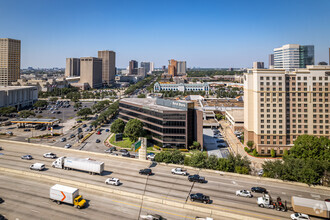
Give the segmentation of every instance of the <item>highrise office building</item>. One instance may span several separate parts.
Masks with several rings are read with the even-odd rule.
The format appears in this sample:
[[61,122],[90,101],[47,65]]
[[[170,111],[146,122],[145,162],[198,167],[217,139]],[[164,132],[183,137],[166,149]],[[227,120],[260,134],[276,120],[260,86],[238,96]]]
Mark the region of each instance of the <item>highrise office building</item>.
[[253,62],[253,69],[264,69],[264,62]]
[[274,67],[274,54],[270,54],[269,57],[269,64],[268,68],[271,69],[275,68]]
[[168,74],[173,76],[177,76],[177,61],[173,59],[169,60],[168,70]]
[[90,88],[101,88],[102,86],[102,59],[93,57],[84,57],[80,58],[80,66],[81,70],[80,75],[80,83],[88,83]]
[[98,58],[102,59],[102,80],[103,84],[108,85],[114,84],[116,72],[115,61],[115,55],[116,55],[114,51],[105,50],[103,51],[98,51]]
[[186,61],[177,61],[177,73],[180,74],[186,74]]
[[137,71],[138,66],[138,62],[134,60],[130,60],[132,61],[129,61],[129,75],[136,75],[138,70]]
[[282,155],[284,150],[288,150],[292,147],[294,142],[299,135],[306,134],[330,138],[330,122],[330,101],[330,66],[307,66],[307,69],[297,69],[293,71],[289,71],[276,69],[269,70],[261,69],[250,69],[244,76],[244,142],[253,141],[255,147],[259,154],[264,155],[269,155],[273,148],[277,154]]
[[274,68],[277,69],[286,69],[288,70],[298,68],[304,68],[308,65],[314,65],[314,47],[313,45],[309,45],[303,46],[296,44],[288,44],[276,49],[275,47],[274,52]]
[[150,73],[151,71],[151,62],[141,62],[141,64],[140,64],[142,68],[144,68],[146,73]]
[[11,82],[16,82],[20,77],[20,70],[21,48],[21,42],[22,41],[8,38],[0,38],[0,85],[2,85],[6,86],[11,84]]
[[80,58],[66,58],[66,64],[65,73],[65,77],[81,76],[80,75]]

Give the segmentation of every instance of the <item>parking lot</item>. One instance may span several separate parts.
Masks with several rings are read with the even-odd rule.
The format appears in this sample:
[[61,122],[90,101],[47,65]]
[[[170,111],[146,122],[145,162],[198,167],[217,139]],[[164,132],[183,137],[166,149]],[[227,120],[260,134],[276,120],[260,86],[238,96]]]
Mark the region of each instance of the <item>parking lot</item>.
[[229,154],[228,146],[224,139],[223,138],[219,130],[217,129],[205,128],[203,129],[203,133],[204,147],[205,147],[207,151],[209,156],[214,155],[219,158],[227,158]]

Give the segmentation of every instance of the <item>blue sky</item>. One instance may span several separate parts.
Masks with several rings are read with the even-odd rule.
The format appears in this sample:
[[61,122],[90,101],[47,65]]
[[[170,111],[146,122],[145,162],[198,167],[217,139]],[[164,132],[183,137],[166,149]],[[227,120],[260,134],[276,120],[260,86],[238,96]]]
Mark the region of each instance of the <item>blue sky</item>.
[[29,66],[36,67],[65,67],[65,57],[97,56],[97,51],[107,49],[115,51],[117,56],[116,63],[119,68],[128,66],[128,61],[132,59],[139,61],[153,61],[156,67],[167,64],[169,59],[186,60],[188,67],[251,67],[253,61],[264,61],[268,67],[268,54],[272,53],[273,48],[289,43],[295,43],[305,45],[314,44],[316,61],[329,61],[328,52],[330,45],[330,0],[315,0],[311,1],[299,0],[262,0],[258,1],[248,0],[237,1],[231,0],[198,0],[169,0],[165,1],[157,0],[138,0],[134,1],[124,0],[93,1],[73,0],[0,0],[0,37],[7,37],[22,40],[22,69]]

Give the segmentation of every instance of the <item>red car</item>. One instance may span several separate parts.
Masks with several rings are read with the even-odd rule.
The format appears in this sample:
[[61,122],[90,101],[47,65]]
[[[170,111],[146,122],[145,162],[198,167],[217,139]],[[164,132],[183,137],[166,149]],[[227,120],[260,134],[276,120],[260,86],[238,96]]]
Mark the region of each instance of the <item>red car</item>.
[[98,130],[97,135],[101,135],[101,131],[99,131]]

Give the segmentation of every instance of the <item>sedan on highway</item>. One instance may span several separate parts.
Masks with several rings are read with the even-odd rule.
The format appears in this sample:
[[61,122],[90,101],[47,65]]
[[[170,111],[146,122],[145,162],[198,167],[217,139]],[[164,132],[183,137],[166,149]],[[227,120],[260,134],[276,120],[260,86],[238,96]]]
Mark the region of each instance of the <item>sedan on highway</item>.
[[236,196],[239,196],[252,198],[252,196],[251,192],[250,192],[246,190],[239,190],[237,191],[236,192]]
[[261,187],[252,187],[251,190],[252,192],[263,193],[267,193],[267,190],[265,188]]
[[34,158],[30,155],[24,155],[20,158],[23,159],[27,160],[31,160]]
[[72,145],[70,144],[66,144],[64,148],[66,148],[67,149],[72,147]]
[[297,213],[293,213],[295,214],[291,214],[291,216],[290,216],[292,220],[310,220],[309,216],[307,214]]
[[152,174],[152,170],[148,168],[144,169],[141,169],[139,172],[139,174],[144,175],[151,175]]
[[52,159],[56,158],[56,154],[49,152],[50,153],[46,153],[42,156],[45,158],[52,158]]
[[193,175],[189,175],[188,177],[188,179],[190,182],[194,182],[205,183],[206,182],[204,177],[200,176],[197,174]]
[[117,178],[108,178],[107,180],[106,178],[105,184],[109,185],[113,185],[117,186],[121,184],[119,179]]
[[65,142],[66,140],[66,138],[64,136],[62,139],[61,137],[61,142]]

